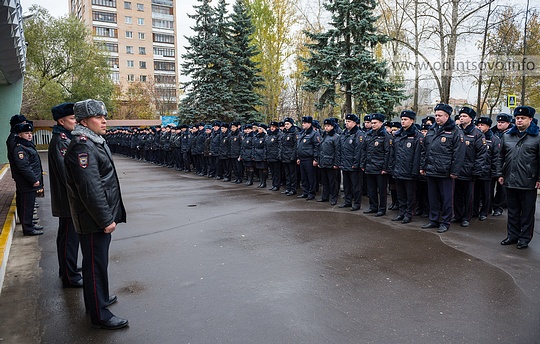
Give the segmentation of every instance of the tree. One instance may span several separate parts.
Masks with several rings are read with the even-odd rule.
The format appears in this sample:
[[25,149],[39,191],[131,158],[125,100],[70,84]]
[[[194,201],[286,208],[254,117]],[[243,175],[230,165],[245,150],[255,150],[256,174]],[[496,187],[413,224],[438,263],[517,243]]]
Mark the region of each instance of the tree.
[[101,49],[93,44],[90,31],[78,20],[74,17],[63,17],[53,18],[45,8],[34,5],[29,9],[33,16],[24,22],[25,38],[28,43],[26,72],[23,93],[22,112],[36,119],[51,119],[50,109],[55,105],[65,101],[77,101],[90,98],[101,99],[110,108],[110,99],[113,92],[113,86],[110,79],[106,56]]
[[[356,1],[344,0],[336,0],[324,6],[331,14],[330,29],[320,33],[306,32],[307,36],[314,42],[307,45],[310,49],[310,57],[302,60],[307,64],[308,69],[304,74],[308,79],[304,87],[311,92],[323,91],[316,106],[321,109],[340,105],[336,102],[337,95],[341,93],[344,98],[343,112],[383,112],[387,114],[391,114],[395,105],[404,97],[398,85],[387,80],[387,71],[385,61],[376,61],[373,51],[377,44],[383,44],[390,40],[388,36],[376,32],[375,23],[378,19],[372,14],[377,2],[373,0]],[[353,98],[355,101],[353,110]]]

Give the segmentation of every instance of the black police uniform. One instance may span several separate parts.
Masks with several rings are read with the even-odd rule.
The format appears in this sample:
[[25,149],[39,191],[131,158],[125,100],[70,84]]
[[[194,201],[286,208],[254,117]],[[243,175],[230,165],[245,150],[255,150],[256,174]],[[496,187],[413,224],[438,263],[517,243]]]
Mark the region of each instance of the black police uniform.
[[333,129],[328,132],[324,132],[322,140],[319,146],[319,155],[317,159],[318,165],[321,175],[321,181],[323,187],[321,197],[318,201],[325,202],[330,201],[332,205],[336,205],[339,192],[339,188],[337,175],[339,171],[338,167],[340,154],[340,135],[336,133],[336,129]]
[[321,138],[318,132],[312,126],[306,130],[304,130],[299,134],[297,146],[297,157],[300,163],[300,167],[301,179],[303,194],[297,197],[301,198],[305,198],[310,200],[315,198],[316,190],[316,168],[312,165],[319,155],[319,145],[321,141]]
[[339,166],[342,172],[343,177],[344,203],[340,206],[341,208],[352,207],[351,210],[358,210],[361,206],[363,182],[363,172],[361,169],[361,159],[363,151],[364,137],[364,132],[362,132],[357,124],[351,129],[346,129],[340,136],[340,147]]
[[378,130],[370,130],[365,136],[365,141],[363,146],[362,163],[362,167],[366,176],[369,201],[370,205],[369,209],[364,213],[374,213],[378,216],[386,214],[387,200],[388,174],[390,171],[390,152],[392,144],[392,137],[383,126]]
[[285,191],[281,193],[288,195],[292,195],[296,194],[297,184],[297,165],[296,163],[297,157],[296,153],[298,137],[298,132],[297,127],[293,125],[288,129],[284,129],[280,141],[280,159],[283,165],[285,176]]
[[268,163],[272,177],[272,187],[270,190],[274,191],[278,191],[280,189],[281,179],[281,170],[280,151],[279,153],[280,145],[280,133],[279,129],[275,129],[274,131],[270,130],[268,132],[265,139],[266,159]]
[[492,197],[498,175],[497,172],[497,166],[499,165],[501,145],[501,141],[499,137],[493,134],[491,130],[487,130],[484,134],[485,138],[487,151],[485,163],[485,168],[483,168],[482,173],[475,181],[474,189],[473,212],[473,216],[478,216],[483,221],[491,212]]

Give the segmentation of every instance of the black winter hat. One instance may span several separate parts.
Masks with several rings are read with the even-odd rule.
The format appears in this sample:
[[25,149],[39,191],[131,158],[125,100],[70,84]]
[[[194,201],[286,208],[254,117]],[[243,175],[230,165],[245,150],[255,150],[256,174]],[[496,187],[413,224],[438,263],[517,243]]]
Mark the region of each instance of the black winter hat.
[[505,113],[500,113],[502,114],[497,115],[496,120],[498,122],[506,122],[510,123],[512,120],[511,116],[510,115]]
[[488,117],[480,117],[476,120],[476,124],[487,124],[485,125],[491,126],[492,124],[492,119]]
[[475,110],[469,107],[462,107],[459,112],[459,114],[465,113],[466,114],[472,119],[474,120],[475,116],[476,118],[476,114]]
[[534,118],[535,112],[536,112],[535,109],[529,106],[519,106],[515,108],[514,113],[514,117],[519,116],[527,116],[533,118]]
[[416,118],[416,113],[414,111],[410,110],[405,110],[401,112],[400,117],[407,117],[413,120],[417,119]]
[[19,133],[26,132],[32,132],[33,130],[33,125],[29,123],[17,123],[13,128],[13,132],[17,134]]
[[66,102],[58,105],[54,106],[51,110],[53,117],[54,120],[57,121],[61,118],[75,114],[74,113],[74,103],[72,102]]
[[371,120],[377,120],[381,122],[384,122],[385,120],[385,116],[383,114],[377,113],[373,113],[375,114],[371,114]]
[[302,118],[302,122],[305,123],[313,123],[313,119],[312,116],[305,116],[303,117]]
[[443,111],[449,115],[452,115],[453,109],[450,105],[442,103],[440,103],[435,106],[434,111],[440,110]]
[[17,124],[27,121],[27,119],[24,115],[20,114],[15,114],[17,115],[13,115],[10,119],[10,126],[13,127]]
[[358,124],[359,122],[359,117],[355,114],[346,114],[345,119],[348,120],[353,121]]

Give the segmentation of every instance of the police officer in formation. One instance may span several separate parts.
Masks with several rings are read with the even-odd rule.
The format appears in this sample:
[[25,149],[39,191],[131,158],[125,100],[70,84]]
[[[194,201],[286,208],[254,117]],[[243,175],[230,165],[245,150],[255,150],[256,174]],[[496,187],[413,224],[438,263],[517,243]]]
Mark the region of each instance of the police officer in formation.
[[322,186],[322,193],[321,198],[316,201],[319,202],[330,202],[331,205],[336,205],[339,191],[339,185],[337,185],[338,178],[337,177],[340,153],[340,135],[335,131],[336,124],[333,119],[328,118],[323,121],[324,131],[322,140],[319,146],[319,155],[317,161],[320,171]]
[[321,136],[313,127],[313,118],[310,116],[304,116],[302,119],[302,131],[298,134],[297,155],[297,163],[300,167],[302,194],[296,197],[303,198],[307,200],[311,200],[315,199],[317,185],[316,180],[316,171],[317,161],[319,154],[319,147],[321,140]]
[[338,165],[342,172],[342,176],[344,193],[344,203],[339,206],[341,208],[351,208],[351,211],[356,211],[360,209],[362,199],[363,177],[363,172],[361,168],[361,160],[363,152],[364,136],[364,132],[358,127],[359,120],[358,116],[354,114],[347,114],[345,117],[345,129],[339,137],[340,143],[340,152]]

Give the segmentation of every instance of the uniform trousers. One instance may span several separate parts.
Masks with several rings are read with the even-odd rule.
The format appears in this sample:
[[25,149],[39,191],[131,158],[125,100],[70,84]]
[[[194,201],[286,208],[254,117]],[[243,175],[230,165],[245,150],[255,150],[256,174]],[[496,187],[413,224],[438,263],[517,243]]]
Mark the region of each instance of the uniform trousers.
[[281,163],[280,161],[276,161],[274,162],[270,162],[268,163],[270,171],[272,175],[272,187],[276,187],[279,188],[281,183]]
[[16,202],[17,214],[22,227],[23,232],[27,232],[32,231],[34,226],[33,221],[33,214],[36,197],[36,191],[24,192],[19,192],[17,189],[16,194]]
[[216,176],[218,161],[219,163],[219,157],[217,156],[209,156],[208,169],[208,176],[210,177],[214,177]]
[[453,213],[453,202],[454,180],[449,177],[445,178],[431,177],[427,177],[428,191],[428,196],[430,207],[429,219],[431,223],[442,224],[449,228]]
[[71,217],[59,217],[59,224],[56,241],[60,275],[64,285],[70,285],[80,280],[81,276],[77,271],[77,262],[79,246],[79,236],[76,232]]
[[358,170],[356,171],[342,171],[343,175],[342,177],[343,181],[344,196],[345,204],[349,204],[360,207],[362,199],[363,177],[363,172]]
[[297,185],[297,166],[296,162],[292,161],[293,162],[283,163],[283,165],[285,176],[285,182],[286,190],[291,191],[296,191]]
[[401,215],[405,217],[410,219],[414,216],[416,207],[416,180],[395,179],[395,183],[399,210]]
[[474,192],[474,181],[470,180],[464,180],[456,179],[454,189],[454,218],[459,221],[465,220],[470,221],[472,216],[472,212],[473,204],[472,204]]
[[325,201],[329,200],[333,202],[337,202],[338,195],[339,191],[339,187],[337,183],[337,176],[340,170],[332,168],[319,168],[320,173],[322,185],[322,192],[321,199],[325,200]]
[[239,162],[238,158],[233,158],[232,157],[231,162],[233,169],[233,171],[235,176],[235,180],[237,180],[242,181],[243,177],[243,171],[244,169],[243,162],[241,159]]
[[388,175],[384,174],[366,174],[368,194],[370,206],[369,210],[375,210],[379,212],[386,213],[387,201],[387,197]]
[[492,191],[492,202],[493,212],[497,211],[502,213],[503,211],[507,206],[506,188],[497,182],[495,187]]
[[191,170],[191,161],[190,152],[188,151],[182,153],[183,166],[183,170],[186,171],[190,172]]
[[313,166],[313,158],[300,158],[300,169],[302,190],[304,195],[315,196],[316,192],[316,182],[317,184],[316,175],[316,167]]
[[491,201],[492,189],[494,189],[494,180],[475,180],[474,191],[473,207],[472,216],[486,216],[491,213]]
[[528,244],[531,240],[534,233],[535,213],[537,193],[536,189],[529,190],[506,188],[506,192],[508,208],[507,225],[507,236],[511,241],[516,239],[520,242]]
[[101,233],[81,234],[79,235],[83,259],[82,264],[84,300],[87,310],[90,315],[92,324],[99,324],[110,319],[113,315],[106,307],[109,300],[108,268],[109,250],[111,239],[111,234]]
[[217,171],[216,174],[217,176],[222,177],[226,179],[230,179],[231,170],[230,161],[228,158],[222,159],[224,158],[219,158]]

